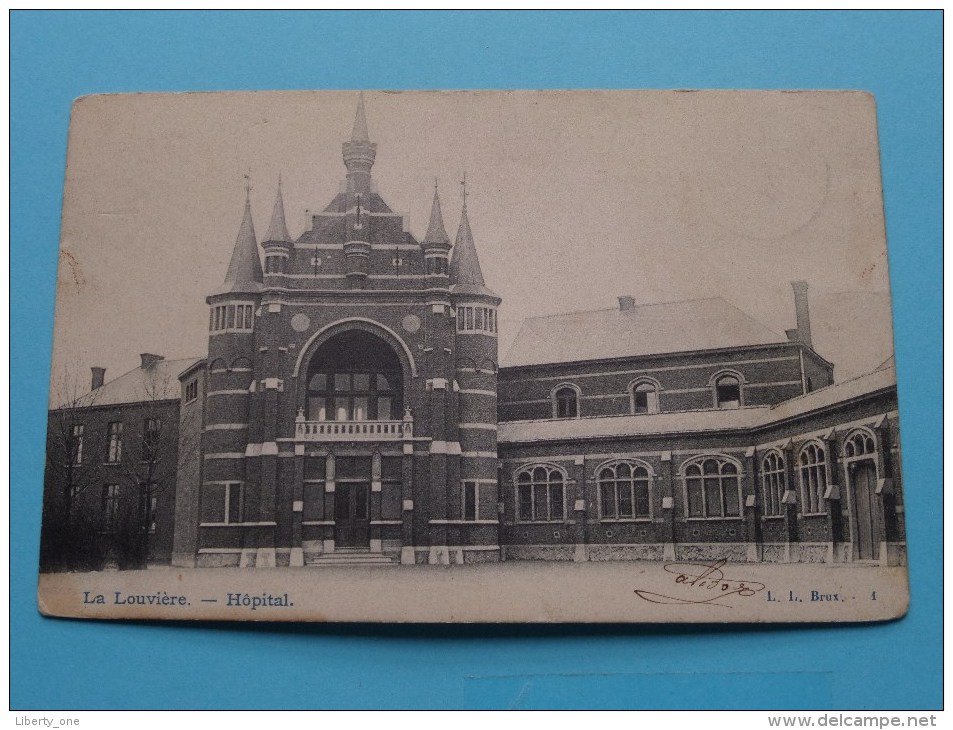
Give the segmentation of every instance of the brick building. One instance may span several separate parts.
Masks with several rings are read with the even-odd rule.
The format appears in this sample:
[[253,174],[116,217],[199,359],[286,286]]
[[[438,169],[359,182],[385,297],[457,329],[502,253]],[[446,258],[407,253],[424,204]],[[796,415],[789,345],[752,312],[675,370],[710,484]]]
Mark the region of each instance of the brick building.
[[795,327],[781,336],[720,298],[647,305],[622,296],[616,309],[532,319],[525,323],[501,365],[496,316],[501,300],[485,284],[465,203],[452,245],[435,189],[428,231],[420,242],[381,198],[371,177],[377,147],[370,141],[361,100],[350,139],[342,145],[346,179],[340,191],[295,239],[288,233],[280,182],[270,224],[259,242],[247,201],[224,284],[209,295],[209,355],[182,364],[179,420],[174,518],[162,525],[173,565],[269,567],[350,563],[455,564],[516,559],[571,560],[718,558],[747,561],[900,563],[905,560],[895,376],[890,362],[866,375],[835,384],[834,366],[813,350],[807,284],[794,281]]

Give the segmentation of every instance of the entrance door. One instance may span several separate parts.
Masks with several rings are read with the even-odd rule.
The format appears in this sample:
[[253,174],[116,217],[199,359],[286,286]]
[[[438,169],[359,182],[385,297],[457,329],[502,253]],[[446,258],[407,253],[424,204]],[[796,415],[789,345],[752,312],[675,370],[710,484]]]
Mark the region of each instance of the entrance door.
[[335,489],[335,547],[367,547],[369,543],[369,494],[370,486],[368,482],[338,482]]
[[856,547],[856,557],[860,560],[877,560],[879,553],[879,538],[875,521],[874,497],[876,473],[873,463],[864,461],[856,464],[852,470],[852,497],[855,516],[854,525],[856,532],[854,539]]

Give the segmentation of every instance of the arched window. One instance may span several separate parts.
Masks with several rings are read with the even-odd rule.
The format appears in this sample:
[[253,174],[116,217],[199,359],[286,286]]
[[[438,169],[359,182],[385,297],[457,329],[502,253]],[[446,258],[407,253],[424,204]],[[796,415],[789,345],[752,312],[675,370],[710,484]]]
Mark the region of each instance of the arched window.
[[524,468],[516,475],[518,519],[523,522],[560,521],[565,518],[565,474],[554,466],[538,465]]
[[783,456],[777,451],[771,451],[764,458],[762,462],[762,482],[764,497],[764,515],[769,516],[778,516],[782,514],[782,498],[786,488],[785,465]]
[[823,498],[827,485],[826,451],[819,442],[810,442],[801,449],[799,457],[799,468],[804,514],[823,514]]
[[848,459],[874,455],[876,451],[876,446],[873,438],[866,430],[858,430],[849,436],[844,443],[844,457]]
[[687,513],[689,518],[720,518],[740,516],[740,491],[739,470],[737,464],[722,457],[702,457],[688,464],[684,469],[683,476],[685,484]]
[[714,383],[715,395],[715,404],[718,409],[733,409],[741,407],[741,379],[737,376],[733,374],[725,374],[716,378]]
[[632,413],[637,414],[646,414],[657,413],[659,410],[658,384],[650,379],[642,379],[634,382],[630,385]]
[[370,420],[398,420],[401,413],[401,368],[394,350],[380,338],[361,330],[350,330],[334,336],[317,351],[309,367],[307,385],[307,420],[363,421]]
[[577,418],[579,415],[579,393],[577,387],[570,385],[561,385],[556,388],[553,393],[553,404],[554,418]]
[[651,473],[645,465],[638,463],[620,462],[602,467],[598,472],[598,481],[602,519],[649,519],[651,515]]

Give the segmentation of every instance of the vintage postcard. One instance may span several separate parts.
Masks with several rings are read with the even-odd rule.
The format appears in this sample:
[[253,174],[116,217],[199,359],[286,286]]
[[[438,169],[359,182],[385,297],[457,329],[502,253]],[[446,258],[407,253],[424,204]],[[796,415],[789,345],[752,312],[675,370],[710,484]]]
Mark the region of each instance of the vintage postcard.
[[615,91],[321,92],[101,95],[78,99],[71,119],[56,305],[38,604],[47,615],[115,619],[407,622],[859,622],[902,617],[908,602],[901,452],[875,101],[862,92]]

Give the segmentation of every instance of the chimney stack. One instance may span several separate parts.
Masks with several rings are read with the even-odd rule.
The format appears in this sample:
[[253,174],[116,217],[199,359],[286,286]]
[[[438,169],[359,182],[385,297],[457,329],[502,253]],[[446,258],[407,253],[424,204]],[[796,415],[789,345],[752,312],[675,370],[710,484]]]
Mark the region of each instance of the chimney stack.
[[801,280],[790,282],[794,291],[796,314],[796,329],[788,332],[790,338],[792,333],[796,336],[793,338],[812,348],[812,340],[808,298],[808,282]]
[[95,390],[99,388],[104,384],[104,380],[106,369],[102,367],[91,367],[92,378],[91,383],[91,390]]
[[141,367],[144,369],[150,369],[158,362],[164,358],[163,356],[149,353],[140,353],[141,363]]
[[623,295],[618,297],[619,307],[620,311],[629,311],[635,309],[635,301],[634,297],[627,295]]

